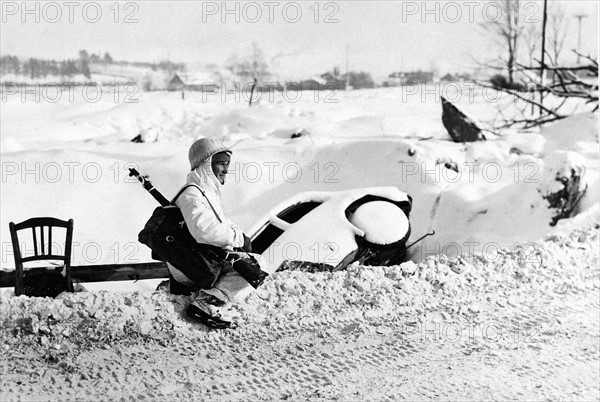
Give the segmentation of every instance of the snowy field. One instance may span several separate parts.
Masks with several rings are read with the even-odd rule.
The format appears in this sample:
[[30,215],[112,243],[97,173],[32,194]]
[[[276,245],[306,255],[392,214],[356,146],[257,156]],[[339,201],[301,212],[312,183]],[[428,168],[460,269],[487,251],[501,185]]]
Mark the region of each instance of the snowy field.
[[[485,122],[493,119],[499,106],[511,102],[490,91],[482,93],[471,86],[446,85],[342,92],[263,93],[261,102],[249,108],[242,94],[227,94],[224,103],[221,94],[188,93],[183,101],[179,92],[117,93],[104,89],[94,104],[92,93],[62,93],[59,103],[48,102],[54,94],[41,92],[37,103],[34,95],[7,95],[2,108],[2,177],[3,199],[1,208],[2,268],[10,268],[13,264],[8,224],[36,216],[52,216],[75,221],[73,265],[150,261],[148,250],[137,242],[137,234],[157,204],[128,173],[128,167],[137,167],[166,197],[172,197],[184,182],[188,168],[187,151],[193,140],[206,135],[221,139],[234,149],[231,172],[223,194],[231,219],[247,231],[278,203],[303,191],[334,191],[377,186],[395,186],[413,197],[412,240],[433,229],[437,232],[414,251],[413,260],[419,261],[429,254],[494,254],[498,248],[538,242],[548,233],[592,224],[598,218],[598,159],[597,114],[582,113],[548,128],[542,133],[506,132],[501,138],[488,133],[489,141],[466,144],[452,143],[441,122],[440,94],[452,99],[468,113]],[[582,186],[588,185],[578,216],[553,228],[548,225],[556,213],[542,197],[561,188],[555,174],[567,174],[572,167],[584,171]],[[129,141],[140,133],[148,142],[142,144]],[[292,139],[290,135],[305,131],[301,137]]]
[[[280,202],[303,191],[334,191],[377,186],[395,186],[413,197],[411,241],[432,230],[437,232],[413,249],[411,261],[395,267],[353,267],[337,274],[284,272],[273,275],[258,292],[236,308],[243,325],[236,331],[210,332],[183,319],[181,312],[188,300],[155,292],[156,283],[84,284],[91,292],[67,295],[54,301],[2,294],[2,400],[13,399],[228,399],[460,399],[598,400],[599,273],[598,269],[599,183],[598,115],[582,112],[539,131],[487,133],[488,142],[453,144],[441,122],[440,94],[454,100],[461,109],[485,123],[494,119],[498,108],[512,100],[458,85],[420,88],[415,92],[397,88],[328,93],[263,94],[261,101],[250,108],[242,97],[187,93],[184,101],[178,92],[103,93],[95,103],[78,93],[52,104],[47,96],[5,96],[1,110],[2,203],[1,214],[2,270],[14,267],[8,224],[39,215],[75,220],[73,265],[150,262],[149,252],[136,238],[157,203],[126,173],[134,166],[168,198],[175,194],[188,172],[187,148],[196,139],[206,135],[221,139],[233,148],[232,167],[223,193],[230,218],[247,231]],[[556,176],[569,176],[573,170],[581,174],[585,194],[574,217],[549,225],[556,213],[542,196],[561,190]],[[129,141],[141,133],[146,143]],[[24,359],[32,359],[32,366],[20,367]]]

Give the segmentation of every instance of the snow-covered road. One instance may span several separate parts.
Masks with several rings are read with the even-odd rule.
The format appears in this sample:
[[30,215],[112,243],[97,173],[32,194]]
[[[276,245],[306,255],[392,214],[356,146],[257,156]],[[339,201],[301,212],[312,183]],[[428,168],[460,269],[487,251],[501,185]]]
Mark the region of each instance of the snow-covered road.
[[211,330],[188,321],[181,314],[188,298],[157,293],[81,293],[64,295],[56,300],[23,297],[3,299],[0,305],[2,355],[1,400],[233,400],[394,400],[405,399],[484,400],[598,400],[600,374],[598,336],[600,329],[599,229],[595,229],[577,230],[567,235],[551,236],[541,244],[537,262],[523,260],[523,255],[505,249],[498,261],[431,258],[418,266],[409,262],[397,267],[352,267],[348,272],[311,274],[289,271],[277,273],[266,281],[263,289],[232,310],[240,316],[240,327],[235,330]]

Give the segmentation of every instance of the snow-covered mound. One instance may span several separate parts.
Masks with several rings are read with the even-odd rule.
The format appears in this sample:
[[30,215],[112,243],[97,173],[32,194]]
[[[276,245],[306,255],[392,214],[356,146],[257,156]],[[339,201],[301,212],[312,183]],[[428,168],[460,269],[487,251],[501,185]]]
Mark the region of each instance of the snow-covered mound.
[[[597,114],[585,113],[573,116],[536,133],[510,133],[482,142],[463,144],[452,143],[441,122],[441,105],[437,97],[406,96],[399,87],[318,95],[304,92],[294,101],[278,92],[249,108],[243,98],[220,94],[188,93],[183,101],[179,93],[139,92],[125,99],[125,93],[104,92],[97,102],[89,102],[76,90],[72,99],[65,95],[59,102],[36,102],[32,95],[23,102],[20,95],[8,95],[0,110],[2,147],[0,154],[3,169],[0,238],[5,245],[11,244],[7,223],[22,221],[37,215],[75,220],[73,265],[128,263],[150,261],[150,251],[137,242],[137,235],[157,204],[128,173],[128,167],[137,167],[166,197],[172,197],[184,182],[189,166],[186,155],[190,144],[201,135],[224,139],[233,149],[232,165],[223,194],[228,213],[233,221],[247,231],[276,205],[304,191],[335,191],[391,185],[412,196],[411,241],[434,229],[437,234],[411,249],[414,262],[435,254],[485,254],[489,249],[537,241],[547,233],[560,233],[589,225],[600,218]],[[577,184],[583,191],[576,208],[570,208],[554,228],[549,225],[559,213],[545,197],[561,192],[564,186],[559,179],[574,169],[578,174]],[[458,106],[485,122],[492,119],[498,106],[478,94],[458,100]],[[2,269],[13,269],[9,246],[2,250]],[[325,95],[334,96],[339,102],[325,102]],[[145,143],[130,142],[138,135]]]
[[[567,235],[551,235],[535,249],[500,250],[493,262],[477,256],[470,262],[462,258],[432,257],[421,263],[406,262],[399,266],[383,267],[352,266],[346,271],[331,273],[306,273],[294,271],[279,272],[269,277],[258,291],[252,293],[245,302],[232,307],[230,312],[241,323],[238,331],[300,326],[324,323],[334,328],[345,322],[366,322],[372,320],[395,319],[424,321],[433,315],[461,317],[465,319],[484,311],[515,307],[547,297],[600,290],[599,253],[599,224],[595,229],[577,230]],[[14,341],[13,334],[41,335],[47,345],[65,342],[104,342],[134,335],[152,337],[159,340],[177,338],[199,338],[207,329],[184,318],[183,311],[189,301],[189,297],[169,295],[161,291],[153,292],[116,293],[102,292],[62,293],[57,299],[17,297],[3,294],[0,306],[1,336],[10,343]]]

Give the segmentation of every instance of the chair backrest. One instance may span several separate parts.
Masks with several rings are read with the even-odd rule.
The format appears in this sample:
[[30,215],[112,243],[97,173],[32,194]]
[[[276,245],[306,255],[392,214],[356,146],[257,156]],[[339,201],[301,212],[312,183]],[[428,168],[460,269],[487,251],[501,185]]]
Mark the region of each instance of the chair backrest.
[[[10,222],[9,226],[10,230],[15,263],[16,277],[15,295],[21,294],[23,287],[23,264],[30,261],[47,260],[59,260],[64,262],[67,280],[70,284],[70,270],[73,228],[74,220],[70,219],[67,221],[49,217],[32,218],[17,224]],[[18,232],[31,228],[33,241],[33,256],[23,257],[21,251]],[[64,252],[57,250],[56,245],[53,250],[52,236],[54,227],[66,228],[66,235]]]

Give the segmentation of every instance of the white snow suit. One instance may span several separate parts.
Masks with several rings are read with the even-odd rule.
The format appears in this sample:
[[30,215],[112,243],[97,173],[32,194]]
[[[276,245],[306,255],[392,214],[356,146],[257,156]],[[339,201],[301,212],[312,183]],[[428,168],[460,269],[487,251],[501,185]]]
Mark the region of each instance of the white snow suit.
[[[203,196],[199,189],[193,186],[188,187],[179,197],[176,201],[176,205],[180,208],[186,224],[191,234],[198,243],[208,244],[233,251],[233,247],[241,247],[245,244],[242,230],[227,218],[221,196],[221,184],[212,171],[211,162],[212,155],[188,174],[186,184],[195,184],[203,190],[207,197]],[[248,283],[232,268],[228,267],[223,270],[212,289],[203,289],[205,293],[211,294],[223,301],[234,300],[241,291],[249,287]],[[175,280],[187,286],[194,287],[194,282],[172,265],[168,264],[169,271]],[[215,212],[219,215],[220,221],[215,214]]]

